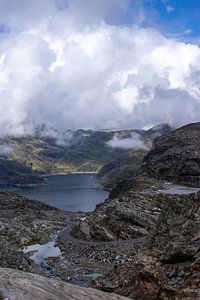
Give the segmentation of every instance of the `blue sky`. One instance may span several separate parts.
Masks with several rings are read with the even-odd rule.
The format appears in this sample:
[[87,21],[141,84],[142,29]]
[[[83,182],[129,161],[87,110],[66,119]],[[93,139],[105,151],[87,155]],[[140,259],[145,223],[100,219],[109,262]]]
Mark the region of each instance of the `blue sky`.
[[135,22],[138,22],[140,26],[147,27],[151,27],[155,28],[163,34],[177,37],[186,40],[194,39],[200,37],[200,0],[129,0],[127,9],[125,14],[120,16],[120,18],[116,20],[116,15],[111,17],[111,23],[119,22],[121,24],[127,24],[131,25]]
[[152,25],[156,27],[164,33],[169,34],[173,34],[188,37],[196,37],[200,36],[200,1],[198,0],[159,0],[155,1],[147,0],[145,1],[146,15],[147,20],[145,21],[146,25]]

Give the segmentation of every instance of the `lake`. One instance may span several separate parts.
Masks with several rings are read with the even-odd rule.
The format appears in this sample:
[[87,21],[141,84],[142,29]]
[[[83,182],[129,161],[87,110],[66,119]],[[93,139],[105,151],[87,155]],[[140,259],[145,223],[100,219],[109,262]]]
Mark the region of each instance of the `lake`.
[[96,205],[104,201],[108,196],[108,192],[97,188],[98,180],[91,174],[68,174],[64,175],[54,175],[46,177],[46,185],[37,186],[29,187],[15,187],[9,188],[16,192],[30,198],[39,200],[53,206],[63,210],[75,212],[80,211],[92,211],[95,209]]

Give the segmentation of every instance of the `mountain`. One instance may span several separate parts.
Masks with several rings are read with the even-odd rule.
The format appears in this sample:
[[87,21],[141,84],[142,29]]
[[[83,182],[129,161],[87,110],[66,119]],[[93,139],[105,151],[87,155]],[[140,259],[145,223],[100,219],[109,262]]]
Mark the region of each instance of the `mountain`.
[[[177,186],[165,182],[165,174],[161,177],[163,167],[168,170],[168,164],[175,173],[171,180],[176,182],[180,175],[177,165],[197,158],[200,152],[198,145],[200,141],[199,130],[199,123],[187,125],[156,139],[154,143],[159,146],[158,150],[151,153],[150,160],[155,162],[155,169],[153,164],[146,165],[148,154],[144,159],[144,163],[137,177],[128,181],[120,182],[111,192],[108,199],[96,207],[95,211],[86,213],[82,212],[73,213],[59,210],[38,201],[28,199],[9,191],[0,190],[0,254],[1,258],[0,263],[1,268],[13,268],[0,270],[0,298],[27,299],[32,299],[41,297],[51,299],[70,299],[77,298],[100,299],[119,299],[115,295],[98,292],[94,290],[66,285],[66,282],[89,286],[102,291],[116,294],[133,299],[143,300],[164,299],[168,300],[199,299],[200,289],[200,189],[196,168],[188,168],[179,182],[198,186],[198,188],[184,188],[183,194]],[[30,246],[45,247],[54,242],[51,247],[60,249],[59,255],[51,255],[44,257],[41,263],[34,261],[31,250],[25,251]],[[34,274],[22,273],[17,270],[40,274],[58,279],[63,282],[49,280]],[[118,135],[125,136],[120,132],[115,139],[111,139],[112,143],[123,143]],[[169,146],[173,155],[164,155]],[[130,142],[130,134],[126,133],[129,137],[125,139],[125,145]],[[155,170],[158,175],[152,177],[151,168],[154,175]]]
[[[44,125],[39,127],[35,127],[34,134],[21,137],[5,137],[0,139],[0,183],[10,182],[18,184],[35,183],[42,183],[43,179],[39,176],[44,174],[59,173],[86,172],[97,172],[106,164],[111,162],[112,165],[114,159],[114,166],[121,164],[125,165],[125,169],[129,169],[126,165],[130,163],[131,172],[127,171],[124,176],[127,178],[134,168],[140,164],[141,160],[152,142],[153,138],[170,127],[167,125],[163,125],[157,130],[152,129],[147,131],[143,130],[102,130],[98,131],[81,129],[76,131],[68,130],[64,132],[60,132]],[[107,171],[113,170],[113,167],[105,166],[101,173],[102,180],[106,187],[111,184],[106,184]],[[123,144],[132,143],[132,144],[125,147],[125,149]],[[136,147],[137,151],[129,149]],[[25,179],[24,175],[28,175],[27,180]]]
[[[95,210],[79,221],[72,231],[74,236],[85,241],[110,243],[114,245],[118,243],[118,253],[113,269],[104,276],[93,281],[91,286],[105,291],[112,292],[135,299],[145,300],[160,299],[172,300],[193,299],[199,299],[200,269],[200,237],[200,185],[198,172],[200,149],[199,123],[184,126],[166,135],[160,137],[154,141],[152,149],[144,159],[144,163],[137,177],[127,182],[119,183],[117,187],[111,191],[109,198],[103,203],[97,206]],[[165,182],[166,179],[176,183],[182,183],[199,187],[195,189],[187,188],[183,194],[172,183],[170,192],[170,185]],[[110,255],[109,260],[114,261],[114,257]]]
[[151,128],[148,130],[134,131],[139,137],[139,140],[143,143],[138,146],[134,148],[128,149],[110,161],[101,168],[98,174],[98,176],[101,180],[102,185],[107,188],[111,188],[120,182],[126,181],[131,179],[135,177],[138,173],[143,161],[144,156],[146,155],[151,148],[154,139],[160,136],[167,134],[173,130],[168,124],[161,124]]
[[156,178],[183,184],[195,186],[200,186],[200,153],[199,149],[200,135],[200,123],[194,123],[192,124],[186,125],[166,135],[164,135],[154,140],[152,148],[150,152],[145,156],[142,168],[142,173]]

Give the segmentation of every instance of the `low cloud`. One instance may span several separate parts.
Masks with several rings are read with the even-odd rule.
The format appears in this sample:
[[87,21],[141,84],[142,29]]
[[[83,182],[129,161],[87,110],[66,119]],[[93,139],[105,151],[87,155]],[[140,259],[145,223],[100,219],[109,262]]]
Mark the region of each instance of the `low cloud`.
[[7,144],[1,144],[0,147],[0,155],[3,156],[10,156],[8,155],[12,154],[13,150],[11,145]]
[[137,134],[131,134],[133,135],[129,138],[121,138],[117,136],[115,136],[109,141],[107,143],[110,147],[124,149],[131,149],[138,150],[142,149],[145,150],[149,149],[147,147],[141,139],[139,135]]

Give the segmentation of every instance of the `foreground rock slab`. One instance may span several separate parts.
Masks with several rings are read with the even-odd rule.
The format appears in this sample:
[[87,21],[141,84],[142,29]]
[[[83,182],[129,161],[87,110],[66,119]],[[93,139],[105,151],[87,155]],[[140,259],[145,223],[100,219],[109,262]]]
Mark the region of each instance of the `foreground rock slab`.
[[58,281],[48,279],[44,277],[29,273],[17,271],[12,269],[0,268],[0,299],[5,300],[47,300],[45,299],[52,300],[124,300],[129,299],[124,297],[112,294],[105,293],[94,289],[88,288],[83,288],[73,285],[66,284]]

